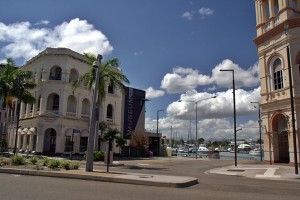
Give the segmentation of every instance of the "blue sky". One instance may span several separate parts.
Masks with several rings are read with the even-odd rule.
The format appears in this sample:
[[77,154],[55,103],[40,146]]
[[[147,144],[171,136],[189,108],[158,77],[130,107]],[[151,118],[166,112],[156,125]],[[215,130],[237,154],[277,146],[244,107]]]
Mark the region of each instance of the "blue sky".
[[[238,132],[238,139],[258,139],[257,109],[249,102],[254,101],[260,101],[260,93],[257,59],[257,50],[252,40],[256,37],[254,1],[225,0],[88,0],[84,1],[70,0],[46,0],[42,1],[32,0],[12,0],[8,1],[0,0],[0,63],[8,57],[12,57],[20,65],[47,47],[67,47],[80,53],[87,52],[100,53],[104,55],[104,60],[118,57],[124,73],[132,83],[128,86],[146,90],[149,100],[146,104],[146,128],[156,130],[156,124],[157,110],[164,108],[164,112],[160,112],[159,128],[163,135],[170,136],[171,125],[175,136],[186,138],[189,131],[195,138],[195,104],[186,101],[196,101],[217,95],[217,98],[198,102],[198,136],[207,139],[233,139],[232,84],[232,74],[227,72],[219,72],[220,69],[235,69],[237,113],[237,127],[244,129]],[[181,98],[185,102],[176,102]]]

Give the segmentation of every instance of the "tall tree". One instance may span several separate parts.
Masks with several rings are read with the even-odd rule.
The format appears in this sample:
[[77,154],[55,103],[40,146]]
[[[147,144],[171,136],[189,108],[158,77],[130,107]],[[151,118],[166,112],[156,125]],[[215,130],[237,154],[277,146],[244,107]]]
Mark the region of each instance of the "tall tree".
[[[119,60],[117,58],[101,63],[99,70],[99,77],[98,96],[98,100],[97,105],[102,106],[102,101],[105,97],[105,90],[109,85],[110,84],[113,88],[117,88],[122,90],[120,91],[124,91],[125,84],[129,84],[130,82],[125,75],[124,75],[119,67]],[[90,90],[92,90],[94,85],[95,85],[96,74],[96,70],[93,66],[93,62],[97,61],[97,56],[91,53],[84,53],[85,58],[87,62],[90,66],[90,69],[84,75],[80,76],[78,80],[77,80],[72,83],[73,89],[74,91],[79,85],[83,84],[87,86]],[[94,143],[96,144],[94,148],[97,149],[98,143]],[[96,135],[96,141],[98,141],[98,135]]]
[[34,88],[36,85],[32,79],[32,73],[31,71],[18,69],[15,65],[13,59],[9,58],[7,58],[7,64],[6,64],[4,69],[1,71],[0,76],[0,97],[4,99],[2,106],[2,109],[5,109],[7,105],[11,106],[12,97],[17,98],[22,102],[27,103],[34,103],[35,99],[30,92],[30,90]]
[[[114,88],[118,88],[122,90],[123,90],[125,85],[123,84],[129,84],[130,82],[127,78],[118,67],[119,67],[119,61],[116,57],[115,59],[109,60],[103,63],[101,63],[101,65],[99,69],[99,75],[98,102],[99,104],[105,97],[105,89],[110,83]],[[79,79],[73,82],[73,89],[76,89],[79,85],[83,83],[84,84],[91,90],[92,89],[95,82],[96,76],[96,69],[92,66],[93,62],[97,61],[97,56],[91,53],[84,53],[86,60],[90,66],[90,68],[88,72],[83,75],[79,77]]]

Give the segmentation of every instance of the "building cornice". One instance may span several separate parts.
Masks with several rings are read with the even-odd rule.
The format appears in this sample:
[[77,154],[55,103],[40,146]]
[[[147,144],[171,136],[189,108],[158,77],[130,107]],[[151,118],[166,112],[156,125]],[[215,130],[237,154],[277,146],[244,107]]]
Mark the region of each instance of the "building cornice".
[[287,24],[289,28],[289,29],[296,28],[300,27],[300,18],[295,18],[293,19],[289,19],[285,21],[284,21],[275,27],[265,33],[254,39],[254,42],[258,48],[261,44],[262,44],[269,40],[274,38],[275,36],[284,32],[285,30],[284,28]]

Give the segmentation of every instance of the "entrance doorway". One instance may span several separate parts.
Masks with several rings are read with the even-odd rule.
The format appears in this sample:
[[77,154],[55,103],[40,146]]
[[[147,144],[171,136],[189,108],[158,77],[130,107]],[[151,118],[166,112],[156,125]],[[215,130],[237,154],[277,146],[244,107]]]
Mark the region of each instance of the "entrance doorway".
[[45,131],[44,148],[44,153],[47,154],[55,154],[56,146],[56,133],[55,129],[51,128],[50,128]]
[[289,150],[288,135],[287,131],[284,131],[278,134],[278,142],[279,158],[279,162],[284,163],[289,163]]

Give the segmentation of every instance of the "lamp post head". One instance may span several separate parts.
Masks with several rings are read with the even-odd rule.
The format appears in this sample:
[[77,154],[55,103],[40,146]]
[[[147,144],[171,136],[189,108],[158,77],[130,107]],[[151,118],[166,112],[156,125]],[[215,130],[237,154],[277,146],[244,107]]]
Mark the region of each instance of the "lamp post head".
[[220,69],[220,71],[232,71],[233,73],[234,69]]
[[94,61],[93,64],[93,68],[97,68],[95,69],[99,68],[99,61]]

